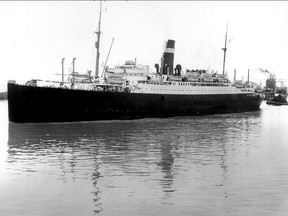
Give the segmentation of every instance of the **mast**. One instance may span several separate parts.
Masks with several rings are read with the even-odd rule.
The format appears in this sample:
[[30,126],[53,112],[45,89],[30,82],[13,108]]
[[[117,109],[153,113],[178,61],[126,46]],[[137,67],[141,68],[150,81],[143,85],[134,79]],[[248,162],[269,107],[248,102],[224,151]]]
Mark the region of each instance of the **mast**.
[[225,72],[225,62],[226,58],[227,44],[227,36],[228,24],[227,22],[226,29],[225,42],[225,46],[226,47],[222,48],[224,52],[223,65],[223,71],[222,73],[224,76]]
[[76,58],[74,56],[72,63],[72,86],[71,84],[72,89],[74,89],[75,77],[75,62]]
[[102,1],[100,0],[100,9],[99,16],[98,31],[94,32],[97,34],[97,42],[95,44],[96,50],[97,48],[96,58],[95,73],[95,78],[99,77],[98,76],[99,69],[99,65],[100,51],[99,53],[100,45],[100,39],[101,29],[100,31],[101,25],[101,21],[102,5]]
[[63,86],[64,82],[64,62],[65,58],[62,58],[62,83],[61,83]]

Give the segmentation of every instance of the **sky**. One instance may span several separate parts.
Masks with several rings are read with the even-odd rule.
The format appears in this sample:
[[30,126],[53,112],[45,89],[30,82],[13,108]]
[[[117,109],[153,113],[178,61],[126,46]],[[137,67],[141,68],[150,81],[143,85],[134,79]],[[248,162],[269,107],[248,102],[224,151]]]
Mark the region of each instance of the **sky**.
[[[100,71],[102,71],[113,37],[114,41],[107,64],[110,68],[136,58],[138,64],[148,65],[153,71],[155,63],[159,64],[166,43],[169,38],[175,40],[175,50],[174,65],[181,64],[183,69],[212,69],[221,73],[223,66],[223,51],[226,27],[228,22],[226,70],[230,79],[233,79],[234,69],[238,72],[236,79],[247,79],[247,71],[250,70],[250,80],[260,81],[267,78],[269,74],[260,72],[257,68],[261,68],[275,74],[277,79],[288,80],[287,58],[288,46],[288,1],[140,1],[127,1],[105,1],[102,5],[102,13],[100,51]],[[86,73],[88,69],[95,73],[96,49],[95,50],[96,33],[98,26],[100,1],[4,1],[0,1],[0,85],[6,84],[8,80],[16,80],[20,82],[35,78],[61,80],[61,76],[55,75],[61,73],[61,60],[65,57],[64,73],[71,73],[72,59],[76,57],[75,66],[77,72]]]

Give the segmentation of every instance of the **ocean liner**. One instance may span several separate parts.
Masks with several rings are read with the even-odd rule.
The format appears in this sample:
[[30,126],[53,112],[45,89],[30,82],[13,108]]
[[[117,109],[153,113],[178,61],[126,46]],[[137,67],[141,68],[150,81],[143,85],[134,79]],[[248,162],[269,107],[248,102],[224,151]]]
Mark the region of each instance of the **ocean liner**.
[[[219,74],[204,70],[189,70],[183,71],[179,63],[174,69],[174,58],[175,40],[168,40],[165,50],[161,59],[161,65],[155,64],[156,72],[151,74],[148,66],[142,65],[137,65],[135,61],[128,61],[123,65],[117,66],[114,68],[105,67],[104,77],[102,81],[98,78],[98,70],[99,56],[97,52],[96,72],[95,77],[91,76],[91,72],[84,75],[80,75],[73,70],[69,82],[64,82],[63,76],[61,82],[53,81],[31,80],[24,84],[18,84],[12,80],[8,81],[8,101],[9,121],[13,122],[22,123],[90,121],[100,120],[125,119],[133,119],[149,117],[163,117],[196,115],[230,113],[237,112],[254,111],[258,110],[262,101],[262,97],[256,93],[254,88],[250,86],[238,86],[228,80],[224,73],[226,48],[227,30],[226,28],[226,35],[224,53],[223,73]],[[99,52],[100,23],[99,21],[97,50]]]

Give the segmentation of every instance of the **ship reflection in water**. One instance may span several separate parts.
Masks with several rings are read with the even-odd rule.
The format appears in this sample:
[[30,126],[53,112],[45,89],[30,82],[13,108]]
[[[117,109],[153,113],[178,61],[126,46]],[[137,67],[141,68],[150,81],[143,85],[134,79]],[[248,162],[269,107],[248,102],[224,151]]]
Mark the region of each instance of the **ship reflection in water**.
[[261,111],[236,114],[190,117],[147,119],[127,121],[115,121],[43,124],[21,124],[9,123],[9,131],[5,170],[0,176],[2,180],[0,212],[4,215],[61,215],[130,215],[262,215],[283,215],[288,212],[288,172],[287,119],[287,107],[277,107],[277,110],[267,106]]

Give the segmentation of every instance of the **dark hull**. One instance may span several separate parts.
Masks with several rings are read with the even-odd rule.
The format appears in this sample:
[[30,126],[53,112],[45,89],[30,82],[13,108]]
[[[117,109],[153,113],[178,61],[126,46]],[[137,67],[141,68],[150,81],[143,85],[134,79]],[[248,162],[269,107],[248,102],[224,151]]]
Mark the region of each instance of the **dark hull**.
[[281,102],[273,101],[268,100],[266,103],[266,104],[271,105],[280,106],[284,105],[288,105],[287,101],[285,104],[285,102]]
[[83,121],[105,120],[116,119],[132,119],[150,117],[162,117],[188,115],[197,115],[225,113],[252,111],[259,110],[262,100],[259,96],[255,96],[243,94],[225,95],[173,95],[151,94],[141,94],[118,92],[102,92],[42,87],[24,86],[11,83],[8,83],[8,99],[9,121],[21,123],[28,122],[60,122]]

